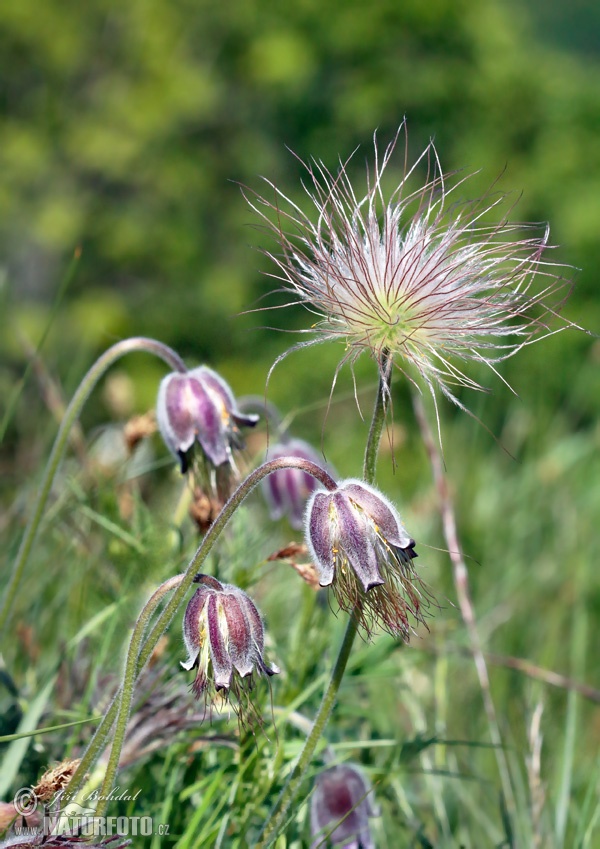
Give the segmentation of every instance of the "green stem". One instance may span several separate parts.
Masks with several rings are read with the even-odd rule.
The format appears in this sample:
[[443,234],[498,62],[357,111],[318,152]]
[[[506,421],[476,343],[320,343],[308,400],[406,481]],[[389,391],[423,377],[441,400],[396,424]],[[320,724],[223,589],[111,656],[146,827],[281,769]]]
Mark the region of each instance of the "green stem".
[[71,429],[79,417],[85,402],[104,373],[113,363],[126,354],[135,351],[144,351],[156,355],[177,371],[186,371],[185,364],[171,348],[155,340],[142,337],[135,337],[118,342],[110,348],[94,363],[81,382],[66,411],[52,449],[37,496],[33,512],[26,528],[13,568],[12,575],[8,582],[0,611],[0,635],[4,629],[21,581],[26,564],[34,542],[54,478],[65,451]]
[[365,453],[363,468],[363,478],[367,483],[372,484],[376,476],[377,455],[385,421],[390,394],[392,359],[388,351],[384,350],[382,355],[381,374],[378,391],[375,401]]
[[95,816],[99,817],[104,815],[117,771],[121,753],[126,733],[137,674],[138,657],[142,640],[151,616],[165,594],[179,585],[185,575],[180,574],[164,582],[154,593],[144,607],[137,621],[132,634],[128,651],[114,736],[107,766],[99,796]]
[[[266,849],[276,838],[288,815],[289,808],[297,795],[334,706],[360,622],[360,614],[361,602],[359,601],[352,612],[332,672],[329,682],[310,733],[307,737],[297,762],[289,776],[273,809],[258,838],[258,846],[262,849]],[[387,352],[384,352],[383,368],[373,412],[364,458],[364,480],[371,485],[375,478],[376,462],[379,444],[383,430],[390,391],[391,371],[392,362]]]
[[75,802],[78,793],[85,781],[86,776],[103,749],[113,724],[119,708],[121,692],[120,687],[113,697],[112,701],[106,713],[102,719],[83,755],[78,766],[71,779],[66,792],[66,802]]
[[[125,686],[132,687],[143,670],[160,638],[173,619],[185,595],[192,585],[195,576],[226,525],[240,504],[260,482],[266,476],[280,469],[298,468],[318,479],[329,490],[336,489],[336,482],[327,472],[314,463],[294,457],[284,457],[263,464],[245,479],[224,506],[191,560],[185,573],[177,577],[178,586],[148,635],[142,643],[143,629],[133,635],[128,654],[124,684],[117,693],[109,709],[97,729],[68,788],[71,797],[77,792],[85,779],[85,774],[93,764],[109,734],[118,712],[126,725],[131,697],[125,694]],[[119,745],[112,744],[111,757],[118,766],[123,739]],[[145,608],[144,629],[156,605],[148,610],[149,601]],[[135,672],[131,672],[134,656],[136,661]],[[134,638],[138,647],[134,650]],[[155,593],[150,601],[156,598]]]

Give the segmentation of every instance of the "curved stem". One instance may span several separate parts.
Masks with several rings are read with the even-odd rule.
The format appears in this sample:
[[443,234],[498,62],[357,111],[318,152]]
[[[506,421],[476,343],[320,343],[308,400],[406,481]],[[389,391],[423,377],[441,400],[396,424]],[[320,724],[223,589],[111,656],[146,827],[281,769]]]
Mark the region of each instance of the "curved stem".
[[[294,457],[284,457],[265,463],[251,473],[242,483],[224,506],[192,558],[185,573],[177,577],[178,586],[142,644],[143,628],[139,634],[139,642],[135,631],[130,644],[125,675],[130,675],[131,687],[143,670],[160,638],[174,617],[196,574],[236,509],[264,477],[280,469],[298,468],[318,479],[327,489],[336,489],[336,482],[328,473],[315,463]],[[124,702],[124,685],[117,693],[105,716],[98,727],[69,786],[69,792],[71,796],[78,791],[107,737],[121,707],[124,715],[130,713]],[[157,597],[155,593],[145,607],[144,628],[156,606],[148,610],[149,603]],[[134,635],[139,653],[135,657],[135,673],[131,675],[134,652],[133,645]],[[113,746],[111,758],[117,747]],[[114,756],[118,765],[118,754]]]
[[[73,775],[69,784],[69,796],[72,802],[86,779],[86,774],[90,769],[103,748],[122,704],[123,685],[120,685],[112,700],[93,737],[85,751],[76,770]],[[127,678],[127,669],[132,651],[132,645],[136,635],[136,631],[141,623],[141,636],[153,612],[165,593],[176,586],[183,576],[179,575],[161,585],[149,599],[138,619],[133,633],[127,657],[125,677]],[[134,680],[135,682],[141,671],[136,653],[135,658],[136,662]]]
[[78,418],[87,399],[104,373],[113,363],[126,354],[135,351],[143,351],[156,355],[177,371],[186,371],[186,366],[176,352],[158,341],[142,337],[134,337],[118,342],[107,350],[91,367],[79,385],[66,411],[54,443],[37,496],[33,512],[27,526],[16,557],[11,576],[8,582],[0,611],[0,633],[3,631],[37,533],[54,478],[65,451],[71,429]]
[[160,615],[148,637],[140,654],[140,666],[144,666],[159,638],[169,625],[174,616],[179,605],[192,584],[199,567],[205,559],[225,526],[241,503],[260,482],[266,476],[280,469],[291,468],[298,468],[316,478],[329,490],[335,489],[337,485],[334,479],[323,469],[315,463],[295,457],[284,457],[264,463],[255,470],[243,481],[224,506],[213,524],[208,531],[187,569],[183,580]]
[[[350,617],[327,688],[323,696],[316,718],[295,766],[289,776],[273,809],[258,838],[258,846],[262,848],[271,844],[276,837],[288,814],[289,809],[300,788],[310,764],[320,738],[330,717],[360,623],[361,601],[358,601]],[[391,369],[392,361],[387,352],[384,352],[383,370],[374,407],[364,460],[364,480],[370,484],[374,481],[378,449],[384,424],[390,392]]]
[[164,582],[154,593],[144,607],[137,621],[132,634],[128,651],[114,736],[107,766],[99,796],[99,801],[96,809],[95,816],[103,816],[109,801],[110,794],[117,771],[124,741],[131,708],[136,678],[139,651],[145,630],[152,614],[165,594],[179,585],[185,575],[180,574]]

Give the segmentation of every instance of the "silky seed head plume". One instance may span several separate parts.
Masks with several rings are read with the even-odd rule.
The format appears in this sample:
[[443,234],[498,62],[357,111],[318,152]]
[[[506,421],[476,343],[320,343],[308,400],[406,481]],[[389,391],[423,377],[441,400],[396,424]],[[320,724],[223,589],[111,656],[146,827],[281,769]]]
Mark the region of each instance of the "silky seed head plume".
[[[450,184],[442,171],[435,147],[431,142],[412,167],[405,165],[400,183],[388,196],[383,188],[384,176],[405,127],[404,123],[381,157],[374,138],[374,168],[367,168],[367,192],[357,196],[350,179],[348,159],[334,175],[321,161],[304,163],[309,180],[305,190],[317,214],[309,215],[268,180],[275,194],[273,202],[256,194],[249,202],[276,235],[281,253],[265,252],[279,267],[274,277],[319,319],[311,328],[313,339],[294,348],[339,338],[347,346],[339,367],[367,350],[376,361],[383,378],[388,357],[418,386],[425,384],[435,397],[436,388],[462,408],[451,387],[485,388],[462,371],[467,361],[485,362],[494,372],[496,365],[539,337],[556,332],[547,322],[557,315],[559,296],[570,284],[541,258],[548,245],[548,228],[536,236],[539,225],[509,223],[504,216],[499,223],[489,224],[490,216],[501,209],[507,198],[494,194],[472,203],[454,200],[467,177],[457,178]],[[427,164],[427,176],[421,188],[412,189],[420,167]]]

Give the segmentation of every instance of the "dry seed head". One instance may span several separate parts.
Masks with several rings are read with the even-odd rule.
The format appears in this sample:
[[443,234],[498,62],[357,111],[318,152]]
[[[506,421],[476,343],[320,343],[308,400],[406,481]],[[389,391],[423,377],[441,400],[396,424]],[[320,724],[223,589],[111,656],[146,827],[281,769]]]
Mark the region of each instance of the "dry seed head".
[[[468,176],[450,182],[442,171],[435,146],[431,142],[412,167],[406,165],[398,187],[387,196],[382,183],[401,134],[406,135],[404,122],[382,156],[374,137],[374,167],[367,169],[367,192],[357,196],[350,179],[348,159],[333,173],[319,161],[304,163],[309,178],[306,192],[316,212],[316,220],[267,179],[275,194],[272,201],[255,193],[249,202],[277,237],[281,253],[266,252],[278,268],[272,276],[319,320],[311,327],[312,339],[292,349],[330,340],[342,340],[347,347],[340,363],[353,362],[365,350],[377,361],[382,377],[388,356],[418,386],[426,385],[435,397],[436,388],[460,406],[451,388],[460,385],[480,390],[485,388],[462,370],[469,361],[481,362],[492,368],[535,340],[570,326],[567,320],[554,329],[550,326],[571,286],[543,256],[548,247],[548,227],[509,223],[504,212],[499,223],[489,224],[492,213],[500,212],[507,198],[493,193],[475,202],[453,201]],[[417,169],[427,164],[427,176],[421,188],[413,189]]]

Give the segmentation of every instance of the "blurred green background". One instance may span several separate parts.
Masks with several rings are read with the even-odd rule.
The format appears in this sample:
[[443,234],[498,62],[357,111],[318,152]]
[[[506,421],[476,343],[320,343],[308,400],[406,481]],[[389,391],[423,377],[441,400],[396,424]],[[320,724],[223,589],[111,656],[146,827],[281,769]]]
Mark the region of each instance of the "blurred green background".
[[[96,0],[75,7],[64,0],[19,0],[0,9],[0,255],[2,262],[1,395],[24,366],[23,337],[35,346],[74,250],[81,249],[81,259],[45,354],[58,370],[85,363],[116,339],[131,334],[152,334],[196,361],[208,360],[240,375],[238,389],[261,390],[265,367],[289,343],[286,337],[257,329],[257,325],[306,326],[305,314],[238,315],[272,287],[261,271],[272,269],[255,248],[272,242],[252,227],[255,220],[235,183],[261,189],[260,174],[274,180],[290,197],[300,197],[302,168],[285,146],[304,158],[315,155],[331,167],[361,144],[354,165],[361,178],[375,128],[386,142],[407,115],[411,157],[434,138],[445,170],[481,171],[465,191],[477,197],[501,174],[501,188],[523,194],[514,215],[519,220],[550,221],[556,259],[581,268],[567,315],[593,329],[600,327],[596,277],[600,261],[600,67],[597,53],[600,14],[592,4],[509,3],[498,0],[379,0],[371,5],[353,0],[304,0],[283,4],[236,0],[223,5],[203,0],[132,0],[126,4]],[[524,371],[514,388],[545,397],[545,404],[578,422],[595,417],[600,399],[596,365],[600,353],[582,336],[567,334],[508,367],[509,379]],[[309,390],[320,395],[330,375],[324,373],[322,385]]]
[[[514,220],[551,222],[552,258],[575,268],[564,271],[576,284],[563,314],[597,334],[600,329],[600,6],[590,2],[478,0],[298,0],[278,4],[246,0],[219,3],[202,0],[90,0],[77,6],[65,0],[0,3],[0,408],[12,407],[0,457],[2,502],[14,504],[11,518],[23,516],[38,472],[57,427],[45,378],[51,377],[67,399],[97,354],[126,335],[152,335],[175,347],[190,364],[205,362],[221,370],[238,394],[262,393],[271,362],[296,339],[266,327],[306,328],[312,319],[301,310],[242,314],[272,290],[271,267],[258,249],[274,247],[242,197],[238,183],[264,192],[263,174],[294,199],[302,198],[302,167],[293,155],[322,159],[332,170],[360,144],[350,168],[364,180],[364,161],[372,155],[372,133],[387,143],[406,115],[411,159],[434,137],[444,171],[477,172],[464,191],[477,197],[495,181],[517,201]],[[600,518],[600,343],[593,337],[570,329],[522,352],[501,368],[519,398],[491,374],[474,375],[492,388],[486,396],[461,391],[460,398],[498,439],[506,453],[477,422],[442,402],[444,446],[485,646],[504,655],[515,654],[600,687],[596,646],[600,601],[598,522]],[[350,375],[343,375],[326,418],[331,378],[343,350],[334,346],[295,354],[275,371],[269,398],[295,417],[296,434],[319,442],[323,431],[328,457],[343,475],[359,475],[366,428],[355,413]],[[423,543],[444,547],[428,465],[414,425],[408,392],[399,380],[394,392],[396,472],[384,442],[379,479]],[[549,705],[545,719],[551,743],[549,794],[564,813],[572,789],[584,801],[600,739],[598,712],[585,703],[569,702],[569,735],[564,728],[566,694],[543,690]],[[473,669],[451,652],[467,643],[457,610],[448,605],[432,622],[433,653],[449,639],[449,667],[435,664],[435,688],[448,687],[447,735],[475,740],[488,739]],[[83,413],[84,429],[152,406],[163,367],[138,356],[120,364]],[[525,759],[525,716],[540,692],[514,673],[494,670],[493,683],[503,729]],[[455,600],[448,560],[441,552],[421,550],[435,594]],[[367,416],[376,375],[367,360],[356,371]],[[423,731],[439,720],[439,689],[424,695]],[[44,336],[39,366],[21,383],[32,352]],[[283,640],[287,625],[273,614],[274,635]],[[400,180],[404,161],[401,154],[391,166]],[[40,602],[33,597],[21,602],[22,612]]]

